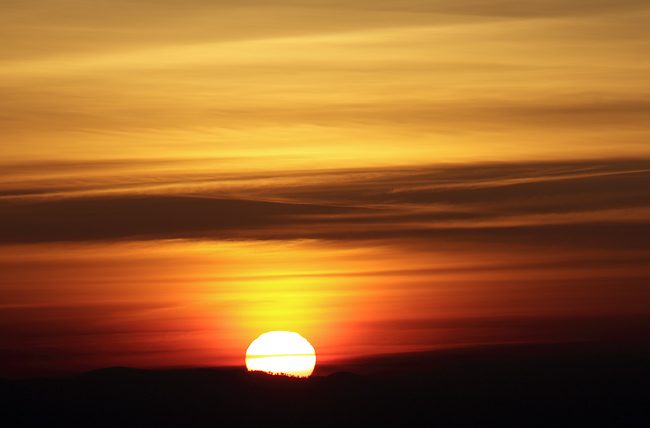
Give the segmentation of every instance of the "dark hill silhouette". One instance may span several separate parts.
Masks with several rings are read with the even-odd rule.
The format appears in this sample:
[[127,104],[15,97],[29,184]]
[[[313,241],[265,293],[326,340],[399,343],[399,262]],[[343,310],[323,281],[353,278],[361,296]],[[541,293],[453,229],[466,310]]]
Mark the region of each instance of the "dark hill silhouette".
[[365,366],[368,376],[342,372],[302,379],[246,372],[242,369],[218,369],[210,368],[156,371],[118,367],[96,370],[68,379],[17,379],[0,381],[0,427],[213,427],[234,426],[283,427],[294,426],[321,427],[406,426],[467,427],[551,427],[601,426],[624,427],[647,426],[650,419],[650,353],[646,347],[558,346],[535,345],[494,347],[427,353],[395,355],[368,359]]

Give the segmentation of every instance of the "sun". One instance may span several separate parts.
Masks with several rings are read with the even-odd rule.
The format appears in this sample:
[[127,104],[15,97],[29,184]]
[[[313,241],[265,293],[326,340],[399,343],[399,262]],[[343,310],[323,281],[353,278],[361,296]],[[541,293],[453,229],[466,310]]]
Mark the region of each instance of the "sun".
[[246,366],[249,371],[261,371],[273,374],[281,374],[299,377],[309,377],[313,372],[316,361],[315,351],[312,345],[298,333],[286,331],[271,331],[261,335],[251,343],[246,352]]

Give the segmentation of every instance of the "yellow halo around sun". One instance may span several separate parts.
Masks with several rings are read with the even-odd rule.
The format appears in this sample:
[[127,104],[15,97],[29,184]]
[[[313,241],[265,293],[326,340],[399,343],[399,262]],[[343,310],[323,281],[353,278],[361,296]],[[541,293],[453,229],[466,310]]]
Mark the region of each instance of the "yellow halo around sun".
[[312,345],[298,333],[286,331],[271,331],[261,335],[251,343],[246,352],[246,366],[249,371],[261,371],[273,374],[281,374],[299,377],[309,377],[313,372],[316,361],[315,351]]

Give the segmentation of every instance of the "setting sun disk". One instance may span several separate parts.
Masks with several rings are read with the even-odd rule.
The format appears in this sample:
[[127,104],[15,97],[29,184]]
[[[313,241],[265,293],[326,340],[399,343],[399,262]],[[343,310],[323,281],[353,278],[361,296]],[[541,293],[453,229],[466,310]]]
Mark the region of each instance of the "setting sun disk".
[[261,335],[251,343],[246,353],[246,366],[249,371],[261,371],[273,374],[281,374],[300,377],[307,377],[311,375],[315,367],[316,359],[315,351],[312,345],[298,333],[286,331],[272,331]]

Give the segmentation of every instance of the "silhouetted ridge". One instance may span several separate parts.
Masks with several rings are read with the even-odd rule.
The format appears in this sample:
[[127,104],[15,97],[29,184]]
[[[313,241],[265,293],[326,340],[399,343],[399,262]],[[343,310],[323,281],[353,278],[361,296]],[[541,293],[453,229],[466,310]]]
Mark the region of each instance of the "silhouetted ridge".
[[384,371],[392,362],[399,361],[396,369],[417,367],[418,370],[390,376],[368,377],[349,372],[337,372],[325,377],[295,378],[241,370],[199,369],[153,371],[118,367],[97,370],[69,379],[3,380],[0,384],[0,415],[3,427],[209,427],[235,426],[330,427],[432,426],[439,427],[555,427],[598,426],[645,427],[650,419],[650,355],[644,351],[584,349],[540,346],[536,347],[506,347],[425,354],[393,356],[373,359]]
[[133,368],[120,366],[116,366],[112,367],[98,369],[87,372],[80,375],[76,377],[82,379],[109,377],[120,376],[135,376],[148,372],[147,370]]
[[366,377],[356,374],[349,372],[335,372],[335,373],[328,375],[327,378],[333,380],[348,382],[365,382],[369,380]]

